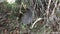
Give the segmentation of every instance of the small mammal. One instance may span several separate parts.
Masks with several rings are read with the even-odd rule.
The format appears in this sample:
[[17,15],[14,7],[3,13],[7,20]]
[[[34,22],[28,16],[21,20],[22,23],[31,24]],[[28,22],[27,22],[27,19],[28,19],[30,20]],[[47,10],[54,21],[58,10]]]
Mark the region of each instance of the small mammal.
[[32,14],[33,14],[31,10],[29,9],[28,8],[21,18],[21,22],[25,24],[27,24],[32,23],[33,19]]

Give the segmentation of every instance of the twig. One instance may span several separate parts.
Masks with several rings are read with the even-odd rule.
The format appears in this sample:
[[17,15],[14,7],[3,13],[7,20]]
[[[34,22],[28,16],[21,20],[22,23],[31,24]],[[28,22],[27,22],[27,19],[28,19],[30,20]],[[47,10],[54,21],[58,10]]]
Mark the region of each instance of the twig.
[[49,13],[49,9],[51,2],[51,0],[49,0],[49,2],[47,8],[47,13],[46,11],[47,15],[47,17]]
[[56,0],[55,5],[55,7],[54,7],[51,15],[53,15],[55,13],[55,9],[56,7],[57,9],[57,4],[58,0]]
[[42,20],[42,18],[38,18],[32,25],[31,28],[33,28],[36,23],[41,20]]

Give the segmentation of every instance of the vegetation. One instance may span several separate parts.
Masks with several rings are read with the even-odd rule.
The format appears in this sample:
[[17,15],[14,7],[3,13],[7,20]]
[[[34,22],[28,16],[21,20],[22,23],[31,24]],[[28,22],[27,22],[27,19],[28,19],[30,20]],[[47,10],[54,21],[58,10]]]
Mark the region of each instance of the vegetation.
[[14,4],[13,2],[10,2],[10,3],[6,1],[2,2],[0,2],[0,34],[56,34],[60,33],[60,0],[15,0]]

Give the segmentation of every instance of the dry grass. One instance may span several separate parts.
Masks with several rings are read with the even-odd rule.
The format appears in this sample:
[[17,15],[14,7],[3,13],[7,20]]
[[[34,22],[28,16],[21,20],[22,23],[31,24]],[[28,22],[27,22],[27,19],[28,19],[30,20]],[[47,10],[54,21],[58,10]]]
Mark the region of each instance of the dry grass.
[[[6,33],[7,31],[10,32],[10,34],[16,34],[17,33],[17,34],[60,34],[60,0],[30,0],[29,2],[27,2],[28,0],[21,2],[21,4],[18,4],[18,3],[9,4],[7,3],[7,4],[1,3],[0,7],[5,10],[3,10],[4,12],[0,11],[1,13],[3,13],[4,15],[2,15],[3,19],[0,20],[0,21],[3,21],[3,22],[0,23],[5,23],[5,22],[9,22],[7,23],[9,25],[9,28],[8,27],[7,28],[6,27],[3,27],[4,29],[0,28],[0,29],[2,29],[1,32],[2,32],[2,30],[4,30],[4,32]],[[24,23],[22,25],[21,20],[19,20],[19,18],[21,19],[20,17],[22,17],[20,14],[22,14],[24,17],[23,17],[24,19],[22,19],[24,21],[24,19],[26,19],[25,22],[27,22],[26,24]],[[5,18],[4,15],[8,15],[8,17]],[[30,22],[31,21],[33,22],[30,24],[28,23],[28,21]],[[8,8],[6,8],[6,5]],[[2,17],[0,16],[0,18]],[[6,18],[8,18],[7,20]],[[4,21],[4,19],[6,20]],[[30,12],[27,12],[30,11]],[[2,6],[2,5],[4,5]],[[22,9],[22,8],[24,8]],[[25,11],[27,11],[25,12]],[[28,17],[26,18],[26,17]],[[4,6],[4,7],[3,6]],[[12,7],[12,8],[11,7]],[[11,8],[11,9],[10,8]],[[18,9],[19,9],[19,10]],[[6,11],[6,12],[5,11]],[[5,13],[4,13],[5,12]],[[31,13],[30,12],[31,12]],[[28,15],[27,14],[28,14]],[[25,16],[26,15],[26,16]],[[28,23],[28,24],[27,24]],[[9,28],[10,28],[10,29]],[[7,30],[8,29],[8,30]]]

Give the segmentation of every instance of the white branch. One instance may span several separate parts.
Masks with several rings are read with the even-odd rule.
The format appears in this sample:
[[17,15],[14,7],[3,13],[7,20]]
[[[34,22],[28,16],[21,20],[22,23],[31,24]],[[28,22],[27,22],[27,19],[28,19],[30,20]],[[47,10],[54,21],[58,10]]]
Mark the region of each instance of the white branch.
[[41,20],[42,20],[42,18],[38,18],[32,25],[31,28],[33,28],[36,23]]

